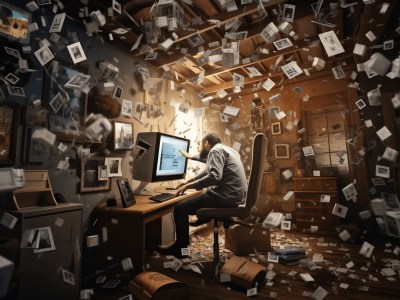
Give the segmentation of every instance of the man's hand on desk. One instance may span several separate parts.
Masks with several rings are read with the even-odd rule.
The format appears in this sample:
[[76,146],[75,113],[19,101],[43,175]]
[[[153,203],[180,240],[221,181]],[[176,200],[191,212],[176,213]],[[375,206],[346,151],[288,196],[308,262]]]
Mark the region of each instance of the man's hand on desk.
[[177,192],[174,194],[177,196],[183,195],[185,192],[185,191],[189,189],[193,189],[194,188],[194,184],[192,183],[182,183],[177,186]]

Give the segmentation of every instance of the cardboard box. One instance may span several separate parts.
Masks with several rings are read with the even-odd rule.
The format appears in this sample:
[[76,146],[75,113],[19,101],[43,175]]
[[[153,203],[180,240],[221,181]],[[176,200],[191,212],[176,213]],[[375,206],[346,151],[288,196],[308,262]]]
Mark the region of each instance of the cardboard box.
[[163,274],[156,272],[152,272],[144,272],[139,274],[132,280],[129,283],[128,290],[138,299],[143,300],[147,300],[151,299],[156,300],[182,300],[189,299],[190,293],[188,287],[184,284],[173,279]]
[[265,280],[266,272],[266,268],[263,266],[247,260],[244,258],[236,256],[232,256],[222,267],[220,272],[230,274],[231,278],[231,282],[243,288],[248,289],[255,287],[260,290]]
[[234,225],[225,230],[225,247],[230,250],[237,255],[246,255],[252,253],[254,253],[254,249],[259,252],[266,252],[271,250],[270,237],[270,232],[268,228],[263,228],[261,222],[260,224],[256,224],[251,227],[250,228],[239,224]]

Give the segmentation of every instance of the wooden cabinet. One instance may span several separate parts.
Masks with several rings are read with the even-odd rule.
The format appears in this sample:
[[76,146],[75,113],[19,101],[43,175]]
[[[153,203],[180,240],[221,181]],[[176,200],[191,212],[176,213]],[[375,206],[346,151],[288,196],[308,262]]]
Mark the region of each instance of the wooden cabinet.
[[[13,277],[9,292],[5,299],[38,299],[63,299],[67,300],[80,298],[81,246],[82,220],[82,204],[64,203],[56,206],[38,206],[21,208],[17,211],[0,211],[0,216],[6,213],[18,219],[12,228],[0,226],[0,255],[9,256],[10,252],[14,256],[15,268]],[[43,251],[19,246],[25,233],[38,228],[51,228],[44,231],[51,232],[55,250]],[[67,282],[66,277],[71,278],[68,273],[73,273],[74,284]],[[1,246],[10,245],[7,250]]]
[[337,183],[337,177],[304,177],[302,178],[294,178],[294,187],[296,206],[295,214],[296,222],[296,226],[301,229],[306,229],[320,233],[324,233],[333,232],[339,223],[339,218],[332,214],[333,207],[338,200]]

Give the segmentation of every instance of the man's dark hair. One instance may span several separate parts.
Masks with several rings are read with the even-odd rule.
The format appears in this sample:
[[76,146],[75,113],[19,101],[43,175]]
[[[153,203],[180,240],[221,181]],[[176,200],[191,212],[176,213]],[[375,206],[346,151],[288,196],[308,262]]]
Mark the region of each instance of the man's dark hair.
[[203,136],[203,141],[207,141],[211,146],[212,147],[219,143],[221,143],[221,140],[217,133],[211,132],[209,132]]

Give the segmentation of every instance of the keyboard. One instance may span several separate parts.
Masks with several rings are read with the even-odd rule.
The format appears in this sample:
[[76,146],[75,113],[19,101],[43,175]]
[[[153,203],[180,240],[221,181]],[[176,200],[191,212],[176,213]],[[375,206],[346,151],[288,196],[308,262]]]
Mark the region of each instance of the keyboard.
[[161,193],[153,196],[149,197],[149,199],[158,202],[163,202],[171,199],[176,197],[175,194],[169,193]]

